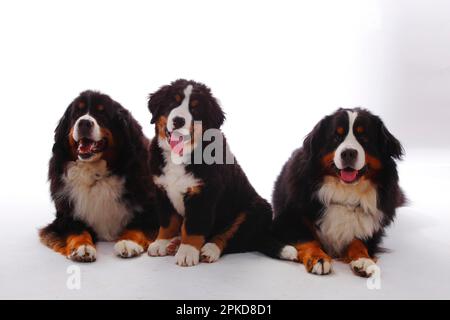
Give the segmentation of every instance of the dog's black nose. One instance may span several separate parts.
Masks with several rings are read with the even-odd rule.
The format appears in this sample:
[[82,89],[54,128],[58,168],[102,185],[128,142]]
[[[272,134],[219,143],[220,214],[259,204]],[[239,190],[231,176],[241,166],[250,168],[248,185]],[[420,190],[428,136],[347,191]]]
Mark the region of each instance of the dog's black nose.
[[356,159],[358,154],[357,150],[353,149],[344,149],[341,154],[341,158],[345,164],[346,164],[350,165],[354,163]]
[[184,126],[185,122],[185,119],[181,117],[175,117],[173,120],[173,125],[174,129],[178,129]]
[[83,119],[78,122],[78,130],[79,130],[81,134],[88,134],[90,130],[91,130],[94,125],[94,122],[90,121],[92,120]]

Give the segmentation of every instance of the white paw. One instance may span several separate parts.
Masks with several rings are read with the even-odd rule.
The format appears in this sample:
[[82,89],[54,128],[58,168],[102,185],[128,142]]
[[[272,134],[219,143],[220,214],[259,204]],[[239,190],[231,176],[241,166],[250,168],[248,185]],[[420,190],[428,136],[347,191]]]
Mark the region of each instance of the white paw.
[[69,254],[68,258],[74,261],[81,262],[92,262],[96,260],[96,248],[90,245],[80,245],[79,247],[74,250]]
[[148,254],[151,256],[166,256],[167,254],[167,246],[170,244],[171,240],[169,239],[158,239],[156,240],[148,246]]
[[198,249],[190,245],[186,244],[181,244],[175,256],[176,262],[179,266],[193,266],[198,264],[199,263],[200,253]]
[[114,249],[115,253],[119,256],[124,258],[128,258],[137,256],[141,254],[144,250],[142,246],[131,240],[120,240],[115,244]]
[[324,275],[329,274],[332,270],[331,263],[328,261],[321,259],[314,265],[311,271],[311,273],[319,275]]
[[296,248],[292,246],[288,245],[286,246],[284,246],[281,251],[279,257],[284,260],[295,261],[299,260],[298,259],[298,252]]
[[350,265],[351,265],[352,270],[358,275],[364,277],[369,277],[375,272],[378,267],[375,262],[371,259],[367,258],[359,258],[359,259],[351,261]]
[[221,252],[220,248],[214,243],[206,243],[201,249],[201,261],[203,262],[212,263],[216,261],[220,258]]

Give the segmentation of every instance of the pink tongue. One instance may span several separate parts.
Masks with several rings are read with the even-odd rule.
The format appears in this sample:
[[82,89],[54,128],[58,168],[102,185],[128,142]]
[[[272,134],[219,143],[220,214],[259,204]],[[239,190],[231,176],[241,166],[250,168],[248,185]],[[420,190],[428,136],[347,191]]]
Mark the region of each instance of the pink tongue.
[[91,150],[94,144],[93,141],[81,141],[78,148],[80,153],[87,153],[91,152]]
[[172,134],[169,141],[172,151],[176,153],[181,156],[183,153],[183,136],[177,136],[173,134]]
[[350,171],[342,170],[340,172],[341,179],[346,182],[351,182],[355,180],[357,176],[358,172],[357,170]]

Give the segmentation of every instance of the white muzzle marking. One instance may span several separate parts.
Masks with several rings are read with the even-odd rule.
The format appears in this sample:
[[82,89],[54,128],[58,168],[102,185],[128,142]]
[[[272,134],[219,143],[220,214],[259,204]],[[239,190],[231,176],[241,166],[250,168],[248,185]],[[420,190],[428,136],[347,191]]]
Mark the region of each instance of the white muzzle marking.
[[100,141],[102,138],[101,134],[100,127],[97,122],[96,119],[89,114],[85,114],[77,119],[76,123],[75,121],[73,136],[74,140],[78,142],[82,137],[80,136],[79,127],[79,122],[82,120],[87,120],[92,122],[93,126],[89,137],[85,137],[95,141]]
[[167,128],[170,133],[174,130],[173,121],[175,117],[179,117],[185,120],[183,127],[176,129],[182,134],[189,134],[189,128],[191,124],[193,119],[192,115],[189,110],[189,102],[193,87],[192,85],[188,85],[184,90],[184,98],[181,104],[170,112],[167,123]]
[[353,127],[358,114],[357,112],[347,111],[349,119],[349,128],[348,133],[344,140],[338,147],[335,152],[334,157],[334,162],[336,166],[339,170],[345,169],[342,160],[341,155],[344,150],[349,149],[353,149],[357,151],[357,157],[353,169],[357,170],[361,170],[365,165],[365,153],[363,148],[356,138],[354,134]]

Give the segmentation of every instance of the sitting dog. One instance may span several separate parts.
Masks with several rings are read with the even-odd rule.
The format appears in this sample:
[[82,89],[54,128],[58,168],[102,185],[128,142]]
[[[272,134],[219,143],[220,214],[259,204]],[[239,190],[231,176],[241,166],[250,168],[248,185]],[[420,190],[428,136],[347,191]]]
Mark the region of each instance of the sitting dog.
[[[152,116],[151,123],[155,123],[156,138],[151,142],[151,170],[157,189],[156,194],[160,223],[160,227],[157,239],[149,246],[148,253],[153,256],[175,255],[176,263],[181,266],[193,266],[202,261],[210,263],[217,261],[222,254],[249,251],[258,249],[269,229],[272,217],[270,204],[259,196],[230,152],[224,137],[219,130],[225,118],[224,114],[209,88],[200,83],[181,79],[162,87],[150,96],[148,106]],[[211,153],[214,157],[223,154],[218,161],[211,161],[203,157],[217,142],[219,146]],[[209,133],[216,136],[214,140],[205,138]]]
[[275,184],[273,199],[274,216],[273,235],[287,246],[274,246],[270,252],[271,256],[303,263],[308,272],[321,275],[330,273],[332,258],[338,258],[347,262],[356,274],[366,277],[371,275],[376,269],[374,255],[381,250],[379,246],[385,229],[394,219],[396,208],[404,204],[405,198],[398,184],[398,175],[394,159],[400,159],[403,153],[402,145],[387,129],[380,118],[363,109],[341,109],[321,120],[303,142],[303,147],[295,151],[283,168]]
[[56,129],[49,169],[50,190],[56,209],[56,218],[51,224],[40,230],[41,241],[49,247],[75,261],[84,262],[96,261],[95,241],[100,240],[117,241],[114,248],[117,255],[126,258],[136,256],[147,250],[148,245],[156,236],[159,226],[156,212],[154,208],[154,187],[151,182],[148,153],[149,142],[144,136],[140,126],[128,111],[108,96],[95,91],[84,91],[67,108]]

